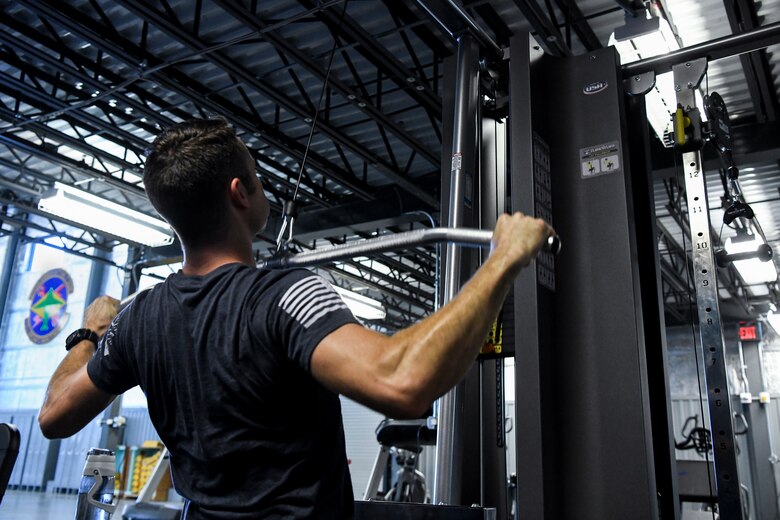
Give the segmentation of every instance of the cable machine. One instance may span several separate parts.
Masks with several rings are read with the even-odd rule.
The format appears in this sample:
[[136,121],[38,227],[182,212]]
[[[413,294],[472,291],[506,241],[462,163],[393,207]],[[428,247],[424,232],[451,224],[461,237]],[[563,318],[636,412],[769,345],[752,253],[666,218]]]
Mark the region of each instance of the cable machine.
[[[680,518],[668,384],[665,337],[646,125],[626,121],[644,121],[643,91],[653,80],[647,73],[673,64],[680,103],[689,120],[695,114],[692,92],[704,72],[689,48],[657,60],[622,67],[612,47],[565,59],[545,54],[528,34],[513,35],[507,53],[468,23],[457,34],[458,54],[444,63],[444,83],[455,87],[445,92],[442,165],[442,219],[450,227],[434,240],[449,241],[444,259],[443,303],[451,299],[479,265],[479,249],[461,250],[462,243],[485,244],[485,234],[457,238],[464,228],[492,228],[498,213],[515,210],[547,219],[567,241],[563,255],[544,252],[517,279],[495,326],[503,348],[484,353],[463,382],[437,402],[436,468],[433,485],[433,505],[357,502],[356,518],[383,519],[405,514],[404,518],[507,518],[513,509],[517,519],[630,519]],[[714,256],[709,235],[707,213],[700,153],[682,146],[689,208],[703,207],[690,214],[702,348],[707,360],[706,380],[714,449],[718,503],[722,518],[741,518],[742,510],[723,352],[723,333],[718,314]],[[506,478],[501,359],[515,356],[515,396],[516,486],[509,497]],[[483,79],[496,80],[493,118],[504,108],[508,123],[493,127],[494,148],[483,146]],[[777,41],[778,25],[766,31],[747,33],[695,51],[703,56],[728,44],[745,52]],[[369,240],[350,251],[314,252],[313,264],[430,239],[416,235],[371,249]],[[285,265],[306,265],[302,254],[284,259]],[[506,166],[496,144],[506,142]],[[491,66],[501,71],[493,79]]]
[[[567,241],[565,253],[557,257],[539,256],[534,268],[522,272],[502,312],[505,356],[515,355],[517,473],[515,495],[509,503],[494,477],[506,471],[500,461],[504,446],[496,439],[496,408],[485,396],[495,395],[496,378],[488,377],[484,360],[440,403],[434,504],[476,504],[497,509],[497,517],[505,519],[513,503],[518,518],[681,518],[671,416],[660,273],[649,161],[648,135],[643,95],[654,81],[651,71],[675,67],[680,104],[692,107],[688,97],[698,81],[687,76],[695,58],[728,56],[761,48],[777,41],[778,24],[623,67],[611,47],[566,59],[546,55],[528,35],[516,35],[498,57],[495,44],[466,21],[457,26],[435,2],[419,2],[458,42],[457,62],[445,66],[445,84],[456,85],[453,99],[445,96],[444,135],[443,151],[443,193],[451,193],[442,210],[451,226],[474,225],[488,213],[474,204],[495,201],[495,211],[521,211],[547,219]],[[717,494],[721,518],[741,518],[742,510],[725,371],[714,265],[705,232],[693,218],[690,225],[698,251],[694,259],[702,346],[707,362],[708,405],[714,438]],[[508,77],[508,174],[492,184],[477,166],[491,152],[480,143],[481,101],[464,113],[474,93],[481,99],[480,76],[487,61],[498,60]],[[444,275],[464,283],[478,260],[450,249]],[[696,152],[681,150],[687,178],[703,174]],[[688,186],[689,208],[704,202],[701,213],[706,217],[706,197]],[[477,68],[474,53],[483,58]],[[464,96],[462,85],[472,85]]]

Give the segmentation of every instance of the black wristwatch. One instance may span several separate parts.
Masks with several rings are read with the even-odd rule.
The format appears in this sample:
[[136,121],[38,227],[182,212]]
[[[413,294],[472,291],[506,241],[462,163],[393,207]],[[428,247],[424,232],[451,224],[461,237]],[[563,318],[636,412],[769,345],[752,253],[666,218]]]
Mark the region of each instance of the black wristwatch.
[[75,331],[68,336],[66,340],[66,346],[65,344],[66,351],[68,351],[80,342],[84,340],[88,340],[92,342],[97,346],[99,339],[97,333],[90,329],[86,328],[80,328]]

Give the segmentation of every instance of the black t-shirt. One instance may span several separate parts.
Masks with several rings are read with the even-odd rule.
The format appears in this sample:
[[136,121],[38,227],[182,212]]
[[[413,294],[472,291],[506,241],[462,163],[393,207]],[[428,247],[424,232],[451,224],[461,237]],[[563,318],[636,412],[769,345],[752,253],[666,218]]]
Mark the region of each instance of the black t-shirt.
[[266,271],[229,263],[204,276],[171,275],[165,282],[141,294],[112,323],[87,367],[89,376],[99,388],[117,395],[138,384],[147,395],[150,418],[171,455],[172,476],[177,493],[189,500],[187,518],[251,519],[258,518],[352,518],[353,498],[345,450],[339,398],[316,381],[308,372],[312,351],[324,337],[345,324],[357,321],[340,298],[323,279],[306,270]]

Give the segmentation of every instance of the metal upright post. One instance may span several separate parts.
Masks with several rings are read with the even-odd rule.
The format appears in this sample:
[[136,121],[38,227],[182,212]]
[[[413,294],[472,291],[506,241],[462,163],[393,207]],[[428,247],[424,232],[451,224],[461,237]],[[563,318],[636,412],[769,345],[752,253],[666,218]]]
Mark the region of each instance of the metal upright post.
[[[725,349],[718,299],[717,275],[713,252],[707,193],[700,147],[690,146],[687,137],[683,137],[684,118],[678,116],[677,135],[676,140],[682,151],[689,223],[693,253],[693,263],[702,357],[704,362],[708,404],[712,434],[719,512],[721,518],[742,519],[742,510],[731,404],[728,385]],[[673,67],[673,73],[678,105],[686,115],[695,113],[696,107],[695,93],[707,69],[707,60],[703,58],[679,64]]]
[[[125,427],[123,423],[114,423],[114,418],[119,417],[121,412],[123,395],[118,395],[104,411],[102,418],[103,429],[102,431],[99,445],[115,452],[118,446],[124,442]],[[126,272],[122,292],[121,299],[125,299],[129,295],[136,292],[140,275],[140,270],[136,271],[134,266],[134,270]],[[128,249],[128,260],[137,256],[138,250],[132,247]]]
[[[502,343],[501,357],[481,359],[479,363],[481,396],[480,403],[481,475],[480,504],[486,507],[494,507],[498,518],[506,518],[508,510],[507,459],[505,424],[505,392],[503,338],[505,307],[499,313],[494,339]],[[480,217],[481,227],[488,229],[495,228],[498,216],[506,212],[507,177],[506,164],[506,124],[495,119],[482,117],[480,165]],[[485,249],[483,259],[489,255]]]
[[[458,49],[454,105],[450,195],[449,202],[448,227],[455,228],[463,226],[463,211],[472,207],[474,174],[472,161],[476,142],[476,118],[479,87],[478,46],[471,36],[463,35],[458,38]],[[457,502],[458,474],[459,469],[455,463],[455,429],[458,405],[454,388],[438,400],[437,407],[437,438],[433,498],[433,504],[448,504]],[[461,277],[460,247],[448,243],[443,272],[444,284],[443,305],[451,300],[460,289]]]
[[15,263],[22,230],[16,228],[9,236],[7,241],[2,271],[0,274],[0,316],[6,316],[5,311],[8,299],[8,293],[16,266]]
[[[102,294],[104,287],[104,281],[106,269],[106,264],[99,261],[93,261],[87,286],[85,301],[85,305],[89,305],[91,302]],[[95,250],[94,255],[99,258],[108,258],[107,252],[98,250]]]

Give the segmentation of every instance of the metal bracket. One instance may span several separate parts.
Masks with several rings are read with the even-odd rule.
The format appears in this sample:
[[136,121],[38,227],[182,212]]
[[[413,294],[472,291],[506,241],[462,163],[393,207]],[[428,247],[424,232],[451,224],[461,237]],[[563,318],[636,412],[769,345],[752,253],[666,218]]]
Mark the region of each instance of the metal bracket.
[[674,77],[675,90],[677,93],[677,101],[685,110],[689,110],[695,107],[695,101],[694,90],[699,86],[707,71],[708,63],[706,58],[701,58],[676,65],[672,68]]
[[647,94],[655,85],[656,79],[655,72],[651,70],[623,80],[624,89],[629,95],[636,96],[641,96]]

